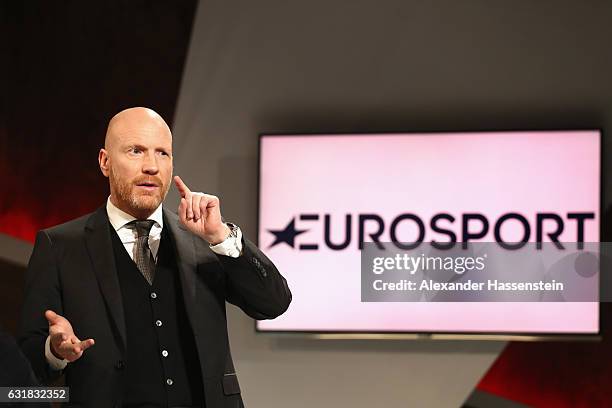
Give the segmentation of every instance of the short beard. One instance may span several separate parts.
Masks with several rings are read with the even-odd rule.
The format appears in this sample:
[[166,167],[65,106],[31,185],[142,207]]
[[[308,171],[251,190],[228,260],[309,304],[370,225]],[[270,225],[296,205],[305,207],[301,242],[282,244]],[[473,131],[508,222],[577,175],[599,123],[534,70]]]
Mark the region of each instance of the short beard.
[[122,204],[127,207],[124,210],[125,211],[136,217],[147,216],[158,208],[161,203],[165,198],[169,190],[170,182],[163,184],[162,180],[157,177],[153,177],[162,183],[160,187],[161,197],[159,194],[138,196],[133,191],[135,187],[134,180],[128,181],[117,176],[112,167],[109,167],[109,180],[111,188],[111,194],[115,193],[117,203]]

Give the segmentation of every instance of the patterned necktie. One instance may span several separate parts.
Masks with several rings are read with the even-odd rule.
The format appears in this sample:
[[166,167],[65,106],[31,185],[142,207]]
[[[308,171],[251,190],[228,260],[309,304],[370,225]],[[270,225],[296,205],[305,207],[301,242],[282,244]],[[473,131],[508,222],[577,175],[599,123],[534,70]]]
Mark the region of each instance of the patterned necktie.
[[135,220],[127,224],[128,226],[136,231],[137,238],[134,250],[134,261],[142,274],[149,284],[152,285],[155,272],[155,262],[150,249],[148,241],[150,231],[155,221],[151,220]]

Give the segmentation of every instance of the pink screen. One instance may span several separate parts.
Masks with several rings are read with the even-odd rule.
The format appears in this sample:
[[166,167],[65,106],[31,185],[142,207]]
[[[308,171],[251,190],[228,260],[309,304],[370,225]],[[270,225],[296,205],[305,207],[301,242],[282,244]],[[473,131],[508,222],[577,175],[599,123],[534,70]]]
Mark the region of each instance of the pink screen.
[[[378,214],[388,225],[397,214],[410,212],[427,221],[432,215],[443,212],[458,215],[477,212],[492,220],[509,211],[524,214],[531,223],[538,212],[553,212],[564,216],[567,212],[586,211],[595,213],[595,220],[585,223],[585,242],[599,242],[600,192],[600,131],[522,132],[368,135],[311,135],[261,136],[260,168],[259,246],[273,261],[288,281],[293,297],[289,310],[277,319],[258,322],[258,329],[266,331],[353,332],[597,333],[599,329],[598,302],[545,302],[541,303],[495,302],[402,302],[374,303],[360,302],[360,252],[358,246],[356,217],[360,214]],[[324,242],[324,218],[326,214],[330,217],[332,242],[341,242],[345,235],[345,216],[352,215],[352,240],[344,250],[332,250]],[[566,227],[560,241],[576,241],[576,230]],[[437,238],[432,231],[427,230],[425,241]],[[387,228],[381,237],[382,241],[390,241]],[[406,230],[403,238],[411,238],[412,231]],[[303,245],[317,245],[317,250],[309,249]],[[452,228],[460,232],[460,222]]]

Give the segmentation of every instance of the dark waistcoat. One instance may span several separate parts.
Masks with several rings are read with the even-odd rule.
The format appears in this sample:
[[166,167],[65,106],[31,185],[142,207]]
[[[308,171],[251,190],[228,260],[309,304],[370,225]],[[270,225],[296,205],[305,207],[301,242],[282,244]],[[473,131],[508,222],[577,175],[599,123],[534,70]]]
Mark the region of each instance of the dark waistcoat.
[[111,227],[113,247],[124,309],[127,334],[127,348],[122,396],[123,406],[204,406],[203,387],[199,361],[193,333],[185,309],[173,241],[167,229],[163,229],[158,252],[156,269],[153,285],[149,285],[128,254],[114,229]]

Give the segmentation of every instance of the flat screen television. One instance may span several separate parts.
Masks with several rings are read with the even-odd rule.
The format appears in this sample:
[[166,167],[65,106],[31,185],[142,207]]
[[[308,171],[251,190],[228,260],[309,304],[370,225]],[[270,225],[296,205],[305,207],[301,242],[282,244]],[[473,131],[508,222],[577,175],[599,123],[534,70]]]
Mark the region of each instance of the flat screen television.
[[[390,225],[398,215],[409,213],[425,222],[423,242],[446,238],[430,227],[429,221],[437,214],[451,214],[454,220],[445,224],[445,229],[455,231],[459,242],[462,236],[462,214],[480,213],[492,224],[504,213],[522,214],[532,227],[528,242],[536,240],[535,219],[537,213],[555,213],[568,223],[559,238],[563,242],[576,242],[578,232],[566,215],[577,212],[593,214],[581,225],[584,242],[600,242],[600,130],[564,130],[560,131],[518,131],[381,134],[260,134],[258,243],[286,278],[294,295],[288,311],[277,319],[257,322],[256,329],[261,332],[310,333],[320,335],[382,334],[449,335],[596,335],[599,331],[599,300],[571,302],[363,302],[361,296],[360,241],[368,242],[374,229],[381,241],[390,241]],[[399,234],[409,242],[419,233],[407,226]],[[494,241],[493,228],[489,229],[480,241]]]

